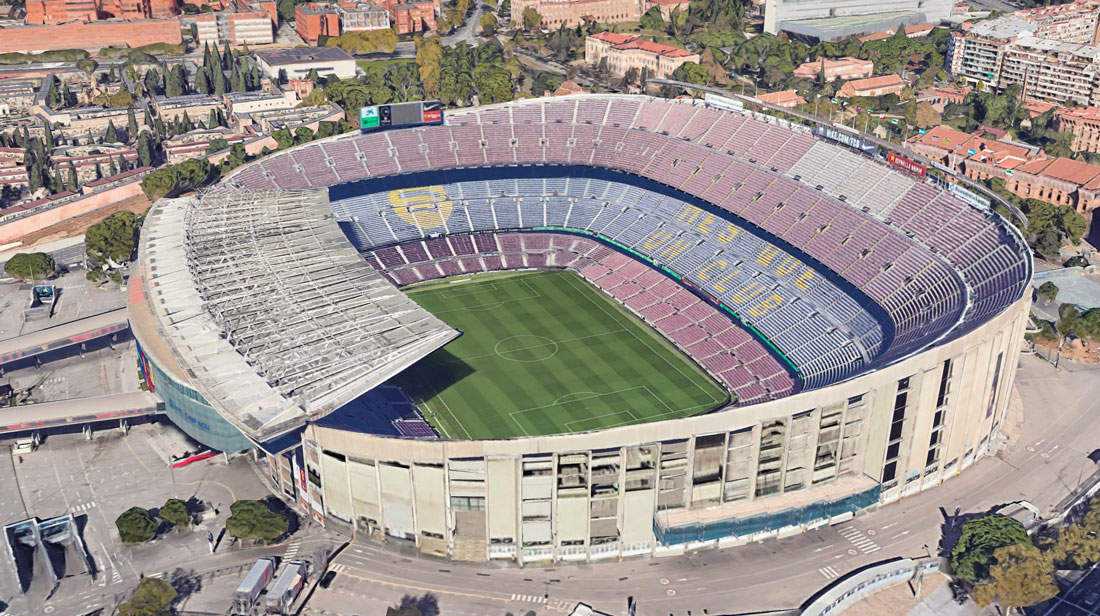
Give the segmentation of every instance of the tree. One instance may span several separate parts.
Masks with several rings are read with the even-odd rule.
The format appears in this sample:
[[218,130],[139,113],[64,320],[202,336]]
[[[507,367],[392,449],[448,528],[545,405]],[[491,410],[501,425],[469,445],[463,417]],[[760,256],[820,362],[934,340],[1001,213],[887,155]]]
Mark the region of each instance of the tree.
[[692,62],[685,62],[674,71],[672,75],[673,80],[680,81],[697,85],[708,85],[710,81],[710,76],[706,68],[699,64]]
[[960,537],[952,549],[950,559],[951,568],[956,577],[975,583],[988,577],[995,550],[1004,546],[1021,545],[1032,548],[1032,543],[1021,523],[1004,515],[992,514],[967,521],[963,526]]
[[152,166],[154,158],[154,146],[148,132],[142,132],[139,136],[137,144],[137,149],[139,161],[142,166]]
[[542,22],[542,17],[533,7],[525,7],[522,13],[523,28],[527,30],[534,30],[539,28]]
[[419,68],[420,79],[423,85],[426,95],[433,98],[438,96],[440,91],[441,63],[444,55],[444,51],[439,37],[422,38],[418,37],[415,39],[416,57],[416,62]]
[[196,72],[195,87],[196,91],[203,94],[210,94],[213,90],[210,77],[210,69],[203,67]]
[[488,36],[494,35],[498,27],[498,20],[493,12],[486,12],[480,20],[480,26],[483,35]]
[[229,143],[225,138],[218,137],[211,140],[208,144],[206,151],[207,154],[211,154],[220,151],[229,147]]
[[121,539],[125,543],[142,543],[152,539],[157,528],[157,523],[145,508],[133,507],[119,515],[115,522]]
[[175,97],[183,94],[182,72],[177,70],[177,66],[166,70],[165,85],[165,95],[168,97]]
[[151,171],[143,177],[141,183],[142,190],[150,200],[156,200],[175,193],[179,184],[179,179],[175,166],[171,165]]
[[916,108],[915,119],[914,123],[918,128],[927,129],[941,124],[941,115],[929,102],[925,101],[918,104]]
[[57,108],[61,106],[62,102],[61,94],[57,87],[57,83],[56,78],[52,75],[48,76],[49,84],[46,101],[48,106],[52,108]]
[[640,20],[640,24],[641,28],[651,30],[664,31],[666,26],[659,6],[654,6],[643,14]]
[[993,555],[996,562],[989,570],[990,581],[979,585],[974,588],[972,595],[977,604],[984,607],[996,600],[1007,613],[1014,607],[1027,607],[1050,599],[1057,595],[1059,590],[1053,579],[1054,566],[1050,560],[1035,547],[1022,545],[1010,545],[998,548]]
[[1056,300],[1059,289],[1052,281],[1046,281],[1036,291],[1036,298],[1043,299],[1045,304],[1049,304]]
[[277,11],[280,22],[293,22],[295,19],[295,5],[294,0],[278,0],[277,5]]
[[294,144],[294,140],[289,128],[282,128],[273,132],[272,135],[273,139],[277,142],[279,149],[284,149],[290,147]]
[[1070,525],[1060,529],[1056,538],[1050,545],[1044,546],[1045,550],[1054,563],[1058,564],[1060,568],[1084,568],[1100,560],[1100,538],[1082,526]]
[[44,280],[55,272],[55,262],[49,254],[39,252],[37,253],[18,253],[10,258],[4,265],[4,270],[7,274],[21,279],[25,281],[36,280]]
[[299,144],[308,142],[313,140],[314,136],[313,130],[306,126],[300,126],[295,129],[295,142]]
[[138,226],[137,216],[133,213],[128,211],[122,211],[111,215],[99,223],[90,226],[85,233],[85,244],[88,255],[95,263],[122,264],[130,259],[136,247]]
[[162,519],[171,524],[177,529],[184,529],[189,527],[191,522],[191,518],[187,511],[186,505],[182,500],[176,499],[168,499],[159,511],[158,516]]
[[148,577],[143,577],[134,592],[129,601],[119,604],[118,609],[119,616],[169,616],[171,605],[176,598],[178,593],[169,583],[158,578]]
[[103,143],[116,143],[120,141],[117,130],[113,123],[113,120],[109,120],[108,126],[104,134]]
[[226,522],[226,529],[234,537],[267,541],[273,540],[288,531],[288,523],[285,517],[270,510],[264,502],[252,500],[238,500],[231,505],[231,515]]
[[138,124],[133,106],[132,105],[128,107],[127,120],[128,141],[133,141],[138,131]]
[[1089,264],[1087,259],[1082,256],[1078,255],[1072,257],[1068,259],[1063,263],[1063,267],[1069,268],[1076,267],[1087,267]]
[[79,184],[79,178],[74,165],[70,160],[68,167],[68,177],[66,181],[66,189],[73,192],[78,192],[80,187]]

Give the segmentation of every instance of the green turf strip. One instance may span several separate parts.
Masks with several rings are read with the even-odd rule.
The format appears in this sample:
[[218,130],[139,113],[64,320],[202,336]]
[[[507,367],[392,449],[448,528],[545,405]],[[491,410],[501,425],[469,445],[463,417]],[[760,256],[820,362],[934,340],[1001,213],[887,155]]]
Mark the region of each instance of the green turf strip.
[[417,402],[443,437],[458,439],[486,439],[583,431],[692,415],[710,410],[727,402],[728,394],[659,335],[572,273],[557,271],[525,273],[499,273],[427,283],[406,289],[408,296],[465,335],[412,366],[394,380]]

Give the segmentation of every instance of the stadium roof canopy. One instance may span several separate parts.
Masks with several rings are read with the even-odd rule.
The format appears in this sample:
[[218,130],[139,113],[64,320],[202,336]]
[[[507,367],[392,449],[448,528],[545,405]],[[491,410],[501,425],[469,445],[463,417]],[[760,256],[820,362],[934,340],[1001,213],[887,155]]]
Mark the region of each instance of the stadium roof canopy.
[[361,258],[338,227],[324,189],[295,192],[205,195],[157,201],[147,216],[142,235],[140,262],[141,281],[156,329],[195,388],[227,420],[255,441],[271,439],[339,408],[460,335],[406,297]]

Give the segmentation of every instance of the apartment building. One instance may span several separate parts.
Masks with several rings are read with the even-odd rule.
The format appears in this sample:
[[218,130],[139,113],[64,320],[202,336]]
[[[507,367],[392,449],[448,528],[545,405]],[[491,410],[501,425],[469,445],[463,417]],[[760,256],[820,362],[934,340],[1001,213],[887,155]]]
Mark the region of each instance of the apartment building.
[[641,73],[646,70],[649,76],[657,78],[669,78],[676,69],[686,62],[699,62],[700,58],[699,54],[675,47],[656,43],[634,36],[609,32],[602,32],[586,37],[585,62],[597,66],[606,57],[609,72],[616,76],[624,76],[629,70],[634,69]]
[[1030,24],[1033,28],[1032,35],[1041,38],[1047,38],[1069,43],[1092,45],[1100,44],[1098,37],[1098,16],[1100,16],[1100,3],[1095,0],[1077,0],[1066,4],[1038,7],[1015,12],[1014,16]]
[[1022,36],[1006,47],[997,84],[999,89],[1018,84],[1022,85],[1025,96],[1062,102],[1071,101],[1079,105],[1100,104],[1100,94],[1097,90],[1098,77],[1100,77],[1100,47]]

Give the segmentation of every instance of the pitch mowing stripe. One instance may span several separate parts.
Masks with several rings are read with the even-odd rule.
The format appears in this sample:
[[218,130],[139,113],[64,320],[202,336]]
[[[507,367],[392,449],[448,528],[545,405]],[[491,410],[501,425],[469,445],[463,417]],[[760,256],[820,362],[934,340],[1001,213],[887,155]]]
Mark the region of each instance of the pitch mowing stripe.
[[[700,412],[722,400],[716,386],[663,341],[633,330],[648,327],[623,313],[581,279],[563,272],[543,272],[519,276],[480,278],[446,287],[438,284],[408,291],[428,311],[440,311],[444,320],[467,333],[396,379],[429,397],[428,407],[437,414],[430,420],[444,424],[451,437],[491,438],[583,430]],[[532,337],[540,336],[558,344],[497,355],[492,350],[503,340],[516,336],[531,337],[512,340],[512,348],[545,343]],[[438,396],[427,387],[442,373],[448,387]],[[554,356],[539,362],[518,362],[513,360],[543,357],[553,350]],[[604,394],[577,401],[577,391]],[[454,362],[451,366],[432,365],[440,359]],[[498,302],[505,303],[489,310],[477,309]],[[455,426],[449,413],[453,411],[462,427]],[[469,292],[482,284],[489,292]],[[528,408],[533,411],[511,415]]]

